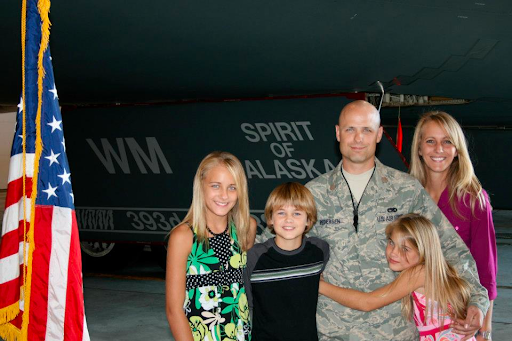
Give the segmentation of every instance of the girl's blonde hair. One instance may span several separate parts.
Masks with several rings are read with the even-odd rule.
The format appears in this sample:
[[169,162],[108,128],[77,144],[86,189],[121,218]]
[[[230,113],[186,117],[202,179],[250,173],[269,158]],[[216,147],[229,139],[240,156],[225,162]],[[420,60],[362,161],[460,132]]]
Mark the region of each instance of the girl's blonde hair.
[[412,144],[411,153],[410,174],[418,179],[423,186],[426,186],[427,179],[426,166],[423,158],[419,155],[420,145],[423,139],[423,127],[429,122],[435,122],[445,130],[451,142],[457,150],[457,156],[450,166],[447,178],[447,183],[450,205],[455,214],[462,218],[456,204],[460,199],[465,200],[469,195],[469,204],[473,213],[477,202],[481,210],[485,205],[485,200],[481,184],[475,174],[474,169],[469,154],[465,137],[463,131],[458,123],[452,116],[445,112],[437,111],[432,111],[424,114],[420,119],[416,126]]
[[228,214],[228,225],[234,224],[236,230],[239,243],[243,251],[247,250],[248,239],[250,220],[250,216],[247,181],[242,164],[234,155],[228,152],[218,151],[214,151],[206,156],[201,162],[196,172],[193,183],[193,194],[192,203],[187,214],[182,221],[192,226],[196,233],[198,241],[207,243],[208,239],[206,216],[206,207],[203,192],[203,181],[206,177],[208,172],[216,166],[221,165],[225,166],[234,178],[237,194],[237,202]]
[[[398,233],[402,246],[407,240],[419,255],[418,264],[403,271],[399,276],[415,276],[420,270],[424,268],[425,278],[424,289],[427,302],[426,306],[430,308],[430,316],[436,316],[449,315],[453,318],[465,319],[467,306],[470,296],[470,288],[468,282],[461,278],[454,267],[447,263],[443,255],[437,230],[431,221],[420,215],[412,213],[401,216],[386,227],[386,235],[389,239],[393,232]],[[411,294],[402,298],[402,313],[405,318],[412,320],[414,311]],[[437,302],[438,309],[434,312],[433,301]]]
[[305,234],[313,227],[317,220],[317,211],[313,195],[304,185],[296,182],[288,182],[278,186],[272,191],[267,200],[265,207],[265,218],[270,232],[275,233],[272,225],[268,223],[272,220],[273,212],[287,205],[294,206],[298,209],[306,212],[308,222],[304,234]]

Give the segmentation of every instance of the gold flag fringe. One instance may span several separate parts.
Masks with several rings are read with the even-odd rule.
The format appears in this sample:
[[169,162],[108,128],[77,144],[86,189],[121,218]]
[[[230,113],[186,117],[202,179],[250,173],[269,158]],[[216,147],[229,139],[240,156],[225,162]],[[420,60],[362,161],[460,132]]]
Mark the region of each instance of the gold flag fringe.
[[21,331],[11,324],[7,323],[7,324],[0,326],[0,338],[1,338],[7,341],[20,341],[22,340],[21,335]]
[[28,326],[30,322],[30,305],[32,270],[32,257],[35,247],[34,243],[35,215],[36,212],[35,205],[37,197],[37,189],[39,169],[39,163],[43,149],[41,130],[41,118],[43,91],[43,82],[45,75],[45,71],[43,62],[44,54],[49,45],[50,27],[49,12],[51,4],[49,0],[38,0],[38,8],[41,20],[41,40],[38,58],[38,99],[37,112],[35,121],[36,125],[35,155],[34,160],[34,170],[32,182],[31,209],[31,219],[32,225],[28,233],[29,248],[27,266],[26,288],[25,295],[25,308],[23,316],[22,329],[22,340],[28,340]]
[[[19,301],[16,302],[8,306],[1,309],[0,310],[0,324],[4,324],[12,320],[18,315],[20,311],[19,306]],[[0,326],[0,333],[3,326],[4,325]]]
[[[27,234],[26,203],[26,131],[26,108],[25,101],[26,97],[25,70],[26,28],[27,0],[22,0],[22,7],[21,44],[22,46],[22,78],[23,118],[22,126],[23,136],[23,192],[24,196],[23,203],[24,232],[23,255],[24,259],[23,276],[24,285],[20,293],[20,299],[24,300],[24,310],[21,330],[8,322],[15,318],[20,312],[19,305],[19,301],[11,305],[0,310],[0,337],[8,341],[28,341],[28,330],[30,311],[30,305],[32,270],[32,257],[35,246],[34,239],[35,207],[37,196],[37,188],[39,168],[39,163],[41,156],[43,147],[41,133],[41,119],[43,88],[43,82],[45,75],[45,71],[43,62],[44,54],[49,44],[50,27],[49,12],[51,3],[50,0],[39,0],[37,5],[41,20],[41,39],[38,57],[38,101],[36,118],[35,122],[36,126],[35,156],[34,159],[34,172],[32,182],[31,207],[31,215],[30,219],[32,225]],[[28,240],[28,252],[25,250]]]
[[[24,231],[23,254],[25,256],[26,226],[26,146],[26,123],[25,92],[25,51],[26,29],[26,21],[27,5],[26,0],[22,0],[21,27],[22,67],[22,110],[23,114],[22,123],[22,148],[23,186],[23,215]],[[0,337],[8,341],[15,341],[21,339],[21,331],[9,322],[13,320],[20,312],[19,305],[21,301],[18,301],[0,310]],[[23,266],[23,282],[25,287],[26,280],[25,282],[25,266]],[[23,298],[24,287],[20,291],[20,299]]]

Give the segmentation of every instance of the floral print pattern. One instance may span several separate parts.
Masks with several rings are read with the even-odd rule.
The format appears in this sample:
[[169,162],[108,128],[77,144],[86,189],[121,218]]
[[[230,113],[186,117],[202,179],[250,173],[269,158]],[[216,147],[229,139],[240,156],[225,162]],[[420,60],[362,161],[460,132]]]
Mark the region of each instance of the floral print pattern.
[[195,276],[210,276],[214,274],[222,277],[224,272],[241,272],[245,269],[247,261],[246,253],[242,251],[237,239],[235,226],[230,223],[229,235],[217,235],[209,239],[208,246],[198,242],[195,233],[191,252],[187,261],[187,290],[184,305],[184,312],[188,318],[194,340],[229,341],[242,341],[251,340],[251,332],[249,318],[249,309],[243,281],[231,283],[229,285],[218,283],[210,283],[191,288],[188,283],[200,283]]

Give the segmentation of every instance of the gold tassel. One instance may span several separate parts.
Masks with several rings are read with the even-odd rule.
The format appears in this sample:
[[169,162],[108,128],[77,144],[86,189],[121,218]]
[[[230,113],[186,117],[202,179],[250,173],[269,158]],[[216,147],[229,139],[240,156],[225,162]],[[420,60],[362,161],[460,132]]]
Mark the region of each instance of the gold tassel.
[[11,324],[7,323],[8,324],[1,325],[0,328],[0,338],[1,338],[7,341],[20,341],[22,340],[21,335],[21,331]]
[[8,322],[14,319],[19,313],[20,312],[19,307],[19,301],[18,301],[8,306],[1,309],[0,310],[0,325]]

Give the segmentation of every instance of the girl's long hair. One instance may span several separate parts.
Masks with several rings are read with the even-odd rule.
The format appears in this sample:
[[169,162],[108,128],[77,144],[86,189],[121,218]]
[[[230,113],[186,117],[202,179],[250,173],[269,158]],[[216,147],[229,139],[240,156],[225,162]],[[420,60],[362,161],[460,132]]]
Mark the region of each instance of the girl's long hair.
[[[386,236],[389,238],[393,232],[398,233],[401,243],[408,241],[419,252],[419,261],[417,265],[403,271],[399,276],[413,276],[423,268],[425,272],[425,281],[424,286],[426,301],[426,306],[431,310],[424,315],[437,316],[449,315],[453,318],[465,319],[470,295],[470,288],[468,282],[461,278],[454,267],[447,263],[443,255],[439,237],[436,229],[430,220],[418,214],[407,214],[400,217],[386,227]],[[405,318],[412,320],[414,312],[412,296],[407,294],[402,300],[402,313]],[[433,302],[437,302],[437,311],[435,311]]]
[[192,203],[183,221],[193,227],[197,236],[198,241],[208,243],[208,238],[206,216],[206,207],[203,192],[203,181],[211,169],[218,165],[224,165],[234,178],[237,194],[237,202],[228,214],[228,225],[234,224],[237,232],[238,241],[243,251],[247,251],[248,236],[249,232],[250,218],[247,181],[242,164],[234,155],[228,152],[216,151],[207,155],[201,162],[196,172],[193,183],[193,194]]
[[[463,218],[457,208],[457,204],[459,200],[464,200],[465,204],[470,206],[473,213],[475,210],[475,205],[478,204],[479,208],[483,209],[486,203],[480,182],[476,176],[474,170],[469,154],[465,137],[463,131],[458,123],[452,116],[445,112],[437,111],[433,111],[423,114],[416,126],[412,144],[411,153],[410,174],[418,179],[424,187],[427,185],[427,172],[425,163],[422,157],[419,155],[420,145],[423,139],[423,128],[427,122],[435,122],[445,130],[450,140],[457,150],[457,155],[450,166],[447,177],[447,183],[450,206],[457,216]],[[469,196],[469,203],[465,202]]]

